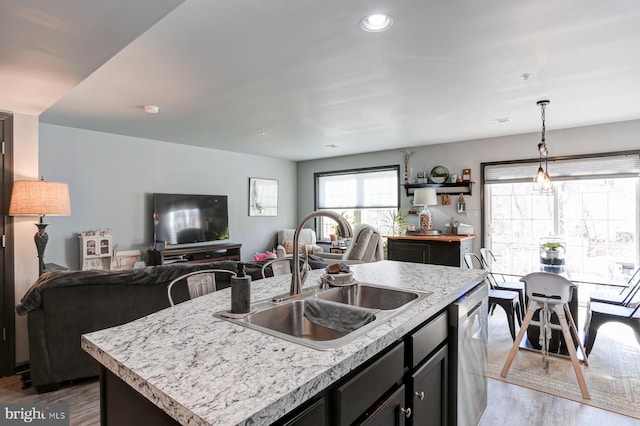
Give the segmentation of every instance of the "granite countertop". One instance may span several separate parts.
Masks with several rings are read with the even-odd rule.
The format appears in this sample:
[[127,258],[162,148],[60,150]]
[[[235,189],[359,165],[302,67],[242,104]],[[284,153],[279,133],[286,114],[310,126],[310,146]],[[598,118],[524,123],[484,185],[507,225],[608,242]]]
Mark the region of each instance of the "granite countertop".
[[[484,279],[484,271],[443,266],[387,261],[352,266],[355,279],[365,282],[434,292],[431,296],[409,308],[345,346],[328,351],[315,350],[213,317],[213,313],[230,308],[230,289],[225,289],[163,310],[127,324],[83,335],[81,347],[108,369],[182,424],[203,425],[268,424],[278,419],[363,363],[448,305]],[[252,302],[288,292],[291,278],[287,275],[252,282],[251,290]],[[313,270],[302,289],[317,285],[324,270]]]

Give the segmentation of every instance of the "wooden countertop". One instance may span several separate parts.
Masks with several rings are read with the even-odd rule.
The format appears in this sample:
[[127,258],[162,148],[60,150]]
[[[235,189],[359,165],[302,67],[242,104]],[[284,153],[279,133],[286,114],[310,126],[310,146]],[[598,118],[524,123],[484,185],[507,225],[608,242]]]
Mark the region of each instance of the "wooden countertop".
[[416,240],[431,241],[454,242],[459,242],[464,240],[476,238],[476,235],[464,235],[452,234],[432,235],[410,234],[399,235],[385,236],[385,238],[395,240]]

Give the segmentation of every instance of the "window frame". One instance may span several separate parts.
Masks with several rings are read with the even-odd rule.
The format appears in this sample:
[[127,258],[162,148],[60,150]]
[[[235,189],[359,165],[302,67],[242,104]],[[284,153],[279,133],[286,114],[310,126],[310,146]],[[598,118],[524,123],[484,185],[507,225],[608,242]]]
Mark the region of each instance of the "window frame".
[[[527,159],[506,161],[484,162],[480,164],[480,182],[481,224],[480,247],[487,247],[488,239],[487,234],[488,230],[489,210],[490,206],[487,206],[486,192],[487,178],[487,167],[503,165],[532,164],[538,165],[539,158],[532,159]],[[559,162],[571,160],[594,159],[609,157],[626,156],[636,156],[640,157],[640,150],[626,150],[621,151],[574,155],[553,157],[549,157],[550,170],[553,174],[552,162]],[[640,263],[640,228],[640,214],[636,219],[636,264]],[[551,174],[552,181],[573,180],[578,180],[589,179],[592,177],[584,176],[554,176]],[[615,174],[615,178],[634,177],[640,179],[640,173],[620,172],[622,173]],[[607,174],[593,175],[593,179],[605,179],[613,174]],[[522,179],[506,179],[503,183],[526,182]],[[554,210],[558,212],[558,199],[554,193]],[[554,229],[557,229],[558,214],[554,214]],[[640,180],[637,185],[637,199],[640,200]],[[533,167],[530,180],[532,187],[535,167]],[[489,184],[498,183],[492,180]],[[545,197],[548,195],[541,195],[540,196]]]
[[[376,166],[367,167],[315,172],[314,175],[314,210],[318,210],[320,186],[319,181],[320,177],[346,175],[352,175],[366,173],[393,171],[396,173],[397,185],[397,205],[394,209],[399,210],[401,207],[401,173],[399,164],[392,165]],[[314,228],[320,240],[321,232],[321,218],[316,218],[314,224]],[[353,210],[362,209],[373,209],[376,207],[357,207]],[[383,206],[379,208],[387,208],[389,207]]]

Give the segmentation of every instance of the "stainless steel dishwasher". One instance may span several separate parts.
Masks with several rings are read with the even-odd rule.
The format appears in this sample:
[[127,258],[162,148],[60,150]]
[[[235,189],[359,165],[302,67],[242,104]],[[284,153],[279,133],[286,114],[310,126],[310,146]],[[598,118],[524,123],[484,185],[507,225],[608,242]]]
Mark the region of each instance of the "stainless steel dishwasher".
[[488,331],[488,287],[486,283],[481,283],[449,306],[449,341],[451,350],[450,359],[449,384],[449,425],[470,426],[477,425],[487,405],[487,379],[488,351],[487,347]]

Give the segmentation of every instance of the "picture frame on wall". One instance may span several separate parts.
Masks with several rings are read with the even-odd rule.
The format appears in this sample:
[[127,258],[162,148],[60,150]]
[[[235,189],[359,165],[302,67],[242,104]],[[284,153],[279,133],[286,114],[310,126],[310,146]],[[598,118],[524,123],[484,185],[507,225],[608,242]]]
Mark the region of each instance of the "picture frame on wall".
[[277,216],[278,206],[278,181],[275,179],[270,179],[251,177],[249,179],[249,216]]

